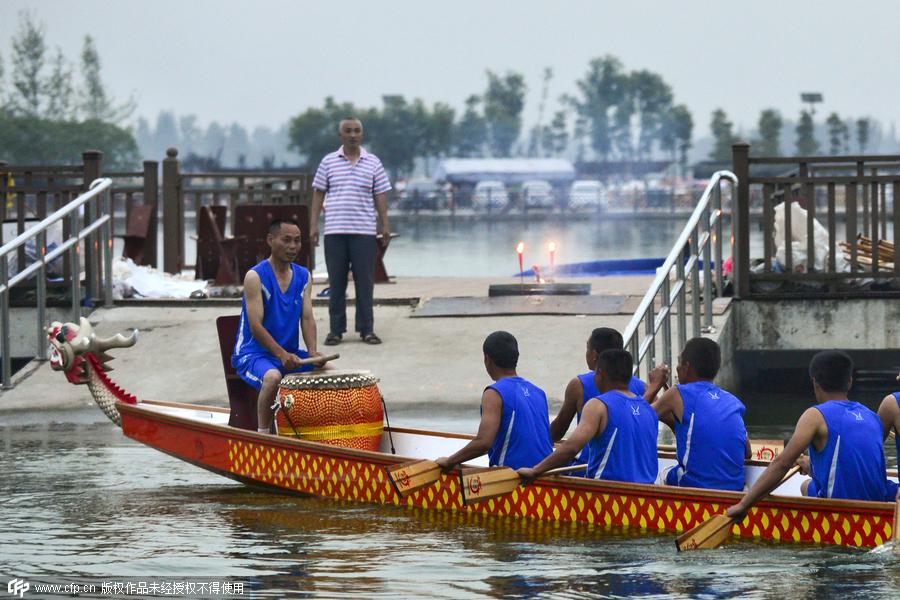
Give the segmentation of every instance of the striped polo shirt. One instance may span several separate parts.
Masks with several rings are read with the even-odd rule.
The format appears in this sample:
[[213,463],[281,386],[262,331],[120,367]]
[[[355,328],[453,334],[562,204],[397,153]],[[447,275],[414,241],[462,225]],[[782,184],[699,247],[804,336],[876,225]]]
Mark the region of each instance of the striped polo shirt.
[[373,196],[392,190],[389,180],[381,162],[376,156],[360,147],[360,155],[355,165],[351,165],[342,148],[325,156],[318,167],[313,183],[313,187],[325,193],[324,209],[325,213],[324,235],[333,234],[351,234],[376,235],[376,214]]

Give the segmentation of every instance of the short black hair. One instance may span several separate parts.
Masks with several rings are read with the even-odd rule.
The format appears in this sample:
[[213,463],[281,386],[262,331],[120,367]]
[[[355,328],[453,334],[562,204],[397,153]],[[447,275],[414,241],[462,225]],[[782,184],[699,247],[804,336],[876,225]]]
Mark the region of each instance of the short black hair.
[[691,365],[696,375],[701,378],[711,380],[715,378],[721,366],[721,350],[718,344],[711,339],[699,337],[695,337],[687,341],[681,354],[681,360]]
[[631,381],[633,370],[633,360],[629,352],[622,349],[607,349],[600,353],[597,363],[596,372],[602,371],[614,382],[622,384],[627,384]]
[[835,350],[818,352],[812,359],[809,366],[809,376],[816,381],[823,391],[845,393],[849,391],[851,383],[854,364],[850,356],[844,352]]
[[505,331],[496,331],[487,336],[483,344],[483,353],[491,359],[497,367],[507,369],[511,369],[517,366],[519,355],[517,340],[513,335]]
[[277,218],[272,220],[269,224],[268,229],[268,233],[272,235],[277,235],[280,231],[281,226],[284,224],[291,224],[295,226],[299,229],[301,229],[299,224],[296,220],[288,218]]
[[589,344],[592,349],[599,354],[608,349],[623,349],[624,345],[623,338],[620,332],[614,329],[606,327],[601,327],[593,330],[589,340]]

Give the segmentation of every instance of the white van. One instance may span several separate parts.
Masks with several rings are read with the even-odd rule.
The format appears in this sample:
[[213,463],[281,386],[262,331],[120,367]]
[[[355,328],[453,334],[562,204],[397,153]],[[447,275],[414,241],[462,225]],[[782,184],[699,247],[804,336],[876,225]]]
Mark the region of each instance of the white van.
[[490,206],[490,210],[500,210],[506,207],[509,201],[509,196],[506,187],[502,181],[496,180],[485,180],[477,183],[474,189],[472,200],[473,207],[477,210],[487,210]]
[[545,180],[530,180],[523,183],[521,190],[522,198],[525,207],[530,208],[551,208],[555,206],[555,202],[552,185]]
[[569,195],[569,207],[574,210],[587,209],[604,210],[608,209],[608,199],[606,191],[602,183],[596,180],[581,180],[573,183]]

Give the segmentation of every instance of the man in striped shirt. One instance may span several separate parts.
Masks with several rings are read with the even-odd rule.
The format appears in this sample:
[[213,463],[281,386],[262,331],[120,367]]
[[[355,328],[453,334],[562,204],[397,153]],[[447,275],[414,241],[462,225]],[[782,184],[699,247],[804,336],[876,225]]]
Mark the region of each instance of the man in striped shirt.
[[381,161],[362,147],[363,128],[360,119],[349,117],[339,123],[339,135],[342,145],[338,150],[325,156],[320,163],[313,182],[313,197],[310,224],[311,244],[319,245],[319,217],[323,207],[325,211],[324,241],[325,257],[329,278],[329,304],[330,330],[324,342],[326,346],[339,344],[346,329],[346,291],[348,272],[352,270],[356,295],[356,328],[365,343],[380,344],[381,340],[374,332],[373,300],[374,266],[376,251],[376,211],[381,220],[381,243],[386,247],[390,239],[390,230],[387,212],[387,194],[391,186]]

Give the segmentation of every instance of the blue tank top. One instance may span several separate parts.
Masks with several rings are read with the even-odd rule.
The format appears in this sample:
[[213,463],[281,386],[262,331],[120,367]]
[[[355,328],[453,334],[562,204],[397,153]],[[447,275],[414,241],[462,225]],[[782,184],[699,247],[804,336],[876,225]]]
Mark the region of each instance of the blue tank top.
[[[264,309],[263,326],[280,346],[287,352],[296,354],[302,358],[309,355],[300,349],[300,323],[302,312],[304,291],[309,281],[309,272],[305,267],[292,263],[292,279],[286,292],[281,291],[275,274],[268,260],[264,260],[252,268],[260,278]],[[271,353],[253,337],[247,316],[246,300],[243,300],[237,339],[233,353],[232,364],[238,370],[248,356]]]
[[[595,372],[588,372],[578,375],[583,388],[583,395],[582,408],[591,399],[600,395],[599,391],[596,385]],[[637,396],[643,397],[645,390],[645,383],[633,375],[628,387],[630,391]],[[582,450],[577,459],[579,464],[590,464],[590,444],[587,444]],[[580,424],[581,414],[579,410],[576,414],[576,422]]]
[[744,463],[747,435],[743,419],[746,408],[739,399],[708,381],[699,381],[677,385],[684,407],[682,420],[675,423],[676,453],[680,468],[678,472],[678,485],[711,489],[742,491],[744,486]]
[[[897,456],[898,466],[900,466],[900,432],[895,432],[895,437]],[[898,402],[898,406],[900,406],[900,392],[894,392],[893,395],[895,399]]]
[[853,401],[832,400],[819,404],[815,407],[824,417],[828,430],[827,444],[821,452],[816,451],[813,445],[809,445],[809,451],[812,476],[819,497],[859,500],[882,501],[890,500],[885,473],[886,469],[883,448],[883,429],[879,417],[865,406]]
[[488,453],[490,466],[505,466],[515,469],[534,466],[553,452],[549,427],[549,409],[545,393],[535,385],[518,376],[500,379],[488,387],[497,391],[503,401],[503,412],[500,425],[493,444]]
[[590,451],[590,462],[588,468],[588,477],[598,479],[651,484],[655,482],[658,471],[657,438],[658,432],[658,420],[655,412],[645,400],[639,396],[629,397],[618,391],[610,391],[588,401],[591,402],[602,402],[607,406],[608,418],[606,427],[602,434],[595,436],[589,441]]

